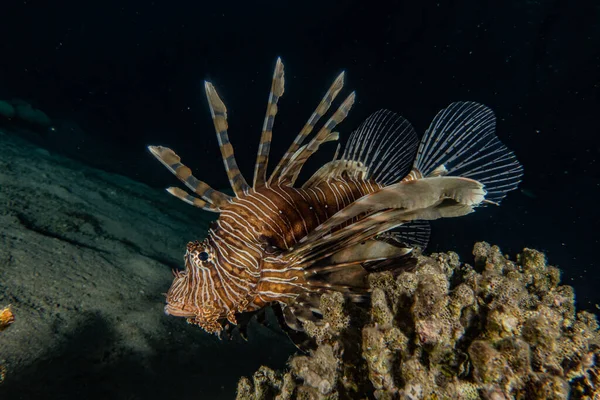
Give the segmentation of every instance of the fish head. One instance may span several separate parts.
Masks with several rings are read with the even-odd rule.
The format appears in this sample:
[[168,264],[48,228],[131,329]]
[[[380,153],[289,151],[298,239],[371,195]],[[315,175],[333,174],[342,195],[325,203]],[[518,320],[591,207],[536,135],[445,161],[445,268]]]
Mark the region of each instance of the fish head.
[[173,270],[174,280],[166,295],[166,305],[164,309],[166,314],[186,318],[189,323],[198,325],[208,332],[213,333],[219,333],[223,328],[219,320],[229,316],[231,307],[225,302],[219,301],[220,297],[216,292],[213,277],[215,269],[215,258],[214,251],[207,241],[202,242],[196,241],[187,243],[187,249],[184,257],[185,271]]

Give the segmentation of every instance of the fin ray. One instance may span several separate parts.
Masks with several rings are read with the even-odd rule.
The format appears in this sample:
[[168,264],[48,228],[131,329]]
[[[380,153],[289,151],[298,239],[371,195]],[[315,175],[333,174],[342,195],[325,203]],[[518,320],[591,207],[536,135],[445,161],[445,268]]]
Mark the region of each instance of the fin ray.
[[413,127],[406,119],[393,112],[384,109],[376,112],[368,117],[350,136],[340,159],[357,162],[364,166],[368,170],[367,178],[371,178],[378,183],[384,185],[395,183],[404,177],[410,171],[410,165],[414,159],[418,148],[419,140]]
[[523,169],[513,153],[501,142],[495,134],[496,119],[492,110],[486,106],[473,102],[455,102],[439,112],[433,120],[421,142],[413,167],[425,177],[437,171],[443,171],[446,175],[460,176],[476,180],[484,184],[487,192],[486,200],[497,204],[506,196],[507,192],[515,189],[521,180],[523,173]]
[[343,87],[345,74],[343,71],[335,80],[328,90],[315,110],[300,132],[296,137],[274,170],[269,179],[268,183],[271,184],[279,180],[280,174],[287,165],[292,157],[302,145],[305,139],[312,131],[320,119],[329,109],[332,103]]
[[353,91],[339,107],[334,114],[325,124],[315,137],[298,153],[294,154],[294,156],[283,170],[278,178],[278,182],[283,182],[288,181],[293,185],[308,158],[318,150],[321,144],[330,141],[338,140],[338,134],[332,131],[335,127],[345,119],[354,103],[356,95]]
[[314,173],[301,187],[304,189],[316,186],[322,182],[325,181],[336,178],[340,178],[345,172],[348,176],[352,176],[354,179],[365,180],[367,177],[367,173],[368,171],[366,167],[358,162],[343,160],[335,160],[335,159],[325,164]]
[[284,92],[284,67],[281,58],[277,58],[275,70],[273,74],[272,83],[265,117],[263,125],[262,133],[256,159],[253,184],[254,189],[264,186],[266,182],[266,173],[270,149],[274,119],[278,111],[277,102]]
[[387,186],[377,191],[364,196],[342,209],[316,228],[309,235],[315,235],[320,231],[328,231],[361,214],[374,212],[384,209],[397,209],[407,212],[426,209],[435,206],[445,199],[451,199],[459,203],[470,206],[479,204],[483,201],[485,193],[480,183],[474,180],[458,177],[433,177],[407,182],[402,182]]
[[385,232],[377,236],[377,240],[383,240],[389,243],[394,243],[412,247],[419,247],[424,250],[428,244],[431,231],[429,222],[425,220],[415,220],[404,224],[393,230]]
[[234,150],[229,140],[227,131],[228,127],[227,116],[227,111],[226,107],[218,95],[213,85],[209,82],[205,82],[205,90],[217,136],[221,153],[230,184],[237,197],[248,191],[250,188],[240,171],[234,156]]
[[347,247],[375,237],[381,234],[398,228],[405,224],[413,223],[418,220],[432,220],[440,218],[463,216],[473,211],[473,207],[468,205],[452,201],[446,201],[427,208],[408,211],[400,209],[388,209],[372,213],[362,219],[331,233],[327,231],[314,231],[296,246],[290,249],[283,256],[301,265],[308,265],[331,255]]
[[200,208],[206,211],[215,212],[220,212],[220,209],[216,206],[198,198],[189,194],[182,189],[175,187],[167,187],[167,192],[190,205]]
[[150,152],[156,158],[183,183],[191,190],[200,196],[207,202],[219,206],[223,205],[231,200],[229,196],[214,189],[204,182],[197,179],[192,173],[190,168],[181,163],[181,159],[174,151],[169,148],[161,146],[148,146]]

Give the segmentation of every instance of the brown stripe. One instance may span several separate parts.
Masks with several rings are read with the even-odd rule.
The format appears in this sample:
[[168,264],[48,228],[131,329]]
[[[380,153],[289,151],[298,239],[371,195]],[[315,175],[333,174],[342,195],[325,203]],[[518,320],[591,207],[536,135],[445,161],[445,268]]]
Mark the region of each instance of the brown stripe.
[[182,182],[191,190],[203,198],[204,200],[217,206],[221,206],[229,202],[230,196],[215,190],[206,183],[195,178],[188,167],[181,163],[180,157],[172,150],[166,147],[160,146],[149,146],[148,148],[153,155],[164,165]]
[[255,189],[266,184],[266,173],[271,142],[274,119],[278,111],[277,102],[284,92],[284,68],[280,58],[278,58],[272,80],[272,84],[268,102],[266,114],[265,118],[255,166],[253,185]]
[[230,144],[227,131],[228,126],[227,121],[227,109],[212,84],[205,81],[205,89],[219,144],[224,164],[229,180],[231,186],[236,196],[240,196],[250,188],[241,174],[236,162],[232,145]]
[[269,180],[269,185],[279,181],[279,175],[288,164],[289,161],[293,155],[300,147],[305,139],[312,131],[319,120],[329,109],[332,103],[342,88],[344,83],[344,72],[342,72],[335,80],[301,131],[294,140],[273,172]]
[[337,140],[337,135],[332,134],[332,130],[345,119],[354,103],[356,97],[355,92],[352,92],[340,106],[319,132],[299,154],[292,162],[287,165],[281,173],[278,179],[278,182],[283,182],[287,181],[293,184],[305,162],[309,157],[317,151],[320,145],[328,141]]

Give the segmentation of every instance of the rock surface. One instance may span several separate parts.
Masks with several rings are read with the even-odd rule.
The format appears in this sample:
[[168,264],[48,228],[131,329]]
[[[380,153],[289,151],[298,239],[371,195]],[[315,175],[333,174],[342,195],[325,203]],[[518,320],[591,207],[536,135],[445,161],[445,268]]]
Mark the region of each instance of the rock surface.
[[[171,269],[180,265],[187,241],[203,238],[210,214],[186,205],[166,193],[123,177],[87,167],[34,146],[6,132],[0,132],[0,308],[10,304],[16,318],[11,327],[0,334],[0,362],[6,377],[0,391],[1,398],[154,398],[233,398],[238,377],[252,372],[261,364],[282,365],[294,348],[285,336],[261,327],[251,327],[250,342],[222,342],[180,319],[163,315],[164,295],[172,280]],[[174,380],[195,382],[191,385],[175,384]],[[161,166],[157,165],[156,173],[163,173]]]

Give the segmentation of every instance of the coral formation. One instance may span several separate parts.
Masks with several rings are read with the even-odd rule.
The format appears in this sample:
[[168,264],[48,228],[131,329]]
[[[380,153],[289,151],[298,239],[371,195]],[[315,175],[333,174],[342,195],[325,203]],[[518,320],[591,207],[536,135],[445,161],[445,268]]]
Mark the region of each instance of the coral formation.
[[0,332],[4,330],[10,326],[14,321],[15,319],[11,309],[9,305],[8,307],[4,307],[3,309],[0,309]]
[[560,270],[546,264],[545,255],[527,248],[513,262],[503,255],[498,247],[478,242],[474,248],[475,266],[461,263],[455,253],[420,255],[415,270],[402,272],[396,278],[389,272],[371,275],[372,296],[370,309],[359,309],[345,303],[340,294],[327,294],[322,297],[324,316],[321,326],[308,326],[307,332],[319,345],[310,355],[297,355],[290,359],[288,372],[281,373],[262,367],[251,379],[242,378],[238,385],[238,400],[278,399],[514,399],[600,399],[600,334],[596,316],[587,312],[575,312],[573,287],[560,284]]
[[[14,322],[15,318],[9,305],[1,309],[0,310],[0,333],[6,329]],[[4,382],[6,374],[6,367],[0,363],[0,385]]]

